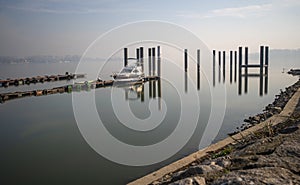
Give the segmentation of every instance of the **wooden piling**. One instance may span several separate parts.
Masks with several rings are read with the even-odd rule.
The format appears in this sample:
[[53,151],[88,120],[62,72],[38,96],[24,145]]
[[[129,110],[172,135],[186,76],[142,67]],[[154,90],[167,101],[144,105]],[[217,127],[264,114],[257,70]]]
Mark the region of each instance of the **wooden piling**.
[[269,47],[267,46],[265,46],[265,75],[268,75],[268,71],[269,59]]
[[139,55],[142,60],[144,57],[144,52],[143,47],[140,47],[139,49],[140,55]]
[[157,74],[160,78],[161,74],[161,61],[160,52],[160,48],[158,45],[157,50],[157,57],[158,55],[157,60]]
[[187,72],[188,64],[188,50],[186,49],[184,49],[184,68],[185,72]]
[[140,53],[139,48],[136,48],[136,59],[139,60],[140,58]]
[[127,66],[128,62],[128,49],[126,48],[124,48],[124,67]]
[[235,71],[234,80],[236,83],[237,75],[237,51],[235,51],[234,54],[234,65]]
[[215,58],[216,52],[217,51],[213,50],[213,68],[215,65]]
[[262,96],[263,96],[263,72],[264,56],[264,46],[260,46],[260,82],[259,95]]
[[155,47],[153,47],[152,50],[152,75],[155,76],[156,75],[156,71],[155,58]]
[[232,61],[233,57],[232,59],[233,55],[233,51],[230,51],[230,83],[232,83]]
[[148,73],[150,77],[152,73],[151,65],[152,66],[151,64],[152,60],[151,61],[152,52],[151,54],[152,49],[150,48],[148,48]]
[[220,68],[221,64],[221,51],[219,51],[218,54],[218,58],[219,60],[218,59],[219,65]]
[[152,56],[155,57],[155,47],[153,47],[152,50]]
[[225,68],[226,70],[225,63],[226,53],[227,52],[223,51],[223,83],[225,83],[225,74],[226,76],[225,72]]
[[260,46],[260,73],[263,74],[263,70],[264,60],[264,46]]
[[223,70],[225,70],[225,63],[226,57],[226,53],[227,52],[223,51]]
[[248,47],[245,47],[245,74],[247,77],[248,73]]
[[245,47],[245,93],[249,92],[248,91],[248,47]]
[[160,57],[160,46],[157,46],[157,57]]
[[237,48],[239,49],[239,73],[238,88],[238,94],[241,95],[241,91],[242,77],[242,47]]
[[197,89],[200,90],[200,49],[198,49],[197,52]]

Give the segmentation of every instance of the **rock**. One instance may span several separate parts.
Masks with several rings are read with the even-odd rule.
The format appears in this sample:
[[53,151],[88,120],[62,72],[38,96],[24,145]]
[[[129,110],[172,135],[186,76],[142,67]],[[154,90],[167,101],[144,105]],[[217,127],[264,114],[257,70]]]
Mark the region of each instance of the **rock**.
[[[210,168],[214,171],[219,171],[223,170],[223,167],[222,167],[218,165],[213,164],[209,166],[211,167]],[[206,172],[208,173],[211,171]]]
[[284,168],[276,167],[266,167],[268,168],[250,169],[246,170],[242,170],[235,172],[230,172],[230,173],[223,176],[217,180],[212,183],[212,184],[216,185],[227,184],[242,184],[240,185],[253,184],[298,184],[300,179],[300,177],[294,174],[288,170]]
[[194,182],[193,178],[184,178],[186,179],[179,180],[175,182],[168,184],[171,185],[193,185],[193,180]]
[[281,130],[279,130],[279,133],[282,134],[289,134],[298,130],[300,128],[297,126],[292,126],[285,128]]
[[221,160],[217,160],[216,164],[224,168],[228,168],[226,167],[230,166],[231,163],[230,160],[224,159],[219,159]]
[[209,173],[219,171],[223,169],[221,166],[215,165],[199,165],[195,166],[191,166],[188,168],[184,170],[177,172],[172,175],[172,180],[175,181],[189,177],[201,174],[205,175]]
[[206,185],[205,180],[205,178],[198,176],[194,176],[196,177],[191,177],[180,180],[177,181],[169,184],[170,185]]
[[254,115],[253,120],[259,122],[261,118],[259,117],[261,116],[255,116]]
[[249,123],[251,123],[251,120],[249,119],[244,119],[244,122]]
[[280,107],[274,107],[274,110],[276,110],[280,112],[282,111],[282,108]]
[[197,183],[197,185],[206,185],[206,182],[204,177],[196,176],[193,178],[195,183]]
[[161,183],[159,181],[155,181],[150,184],[152,185],[159,185]]

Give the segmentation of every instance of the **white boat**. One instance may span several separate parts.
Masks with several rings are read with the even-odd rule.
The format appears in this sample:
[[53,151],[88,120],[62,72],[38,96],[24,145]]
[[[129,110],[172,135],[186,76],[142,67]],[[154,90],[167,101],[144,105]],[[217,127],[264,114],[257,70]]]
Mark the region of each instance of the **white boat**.
[[142,67],[138,61],[135,61],[135,62],[124,67],[122,69],[119,73],[113,74],[112,77],[114,78],[114,82],[119,83],[129,83],[142,82],[144,77],[144,73],[143,72]]

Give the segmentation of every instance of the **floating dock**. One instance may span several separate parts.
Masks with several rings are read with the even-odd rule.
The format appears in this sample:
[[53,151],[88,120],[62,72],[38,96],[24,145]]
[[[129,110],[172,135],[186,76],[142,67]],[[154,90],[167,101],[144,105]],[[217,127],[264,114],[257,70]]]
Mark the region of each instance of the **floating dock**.
[[0,80],[0,87],[4,87],[15,86],[23,85],[27,84],[27,85],[39,83],[49,82],[58,81],[75,79],[79,78],[83,78],[87,75],[83,74],[72,74],[67,72],[63,75],[59,75],[61,74],[56,75],[52,75],[48,76],[49,75],[41,76],[32,77],[13,79]]
[[[102,88],[107,87],[113,86],[114,82],[114,80],[108,80],[104,81],[100,80],[96,80],[92,81],[86,81],[68,85],[53,88],[49,89],[42,89],[29,91],[4,93],[0,94],[0,103],[3,103],[10,100],[27,97],[34,96],[42,96],[56,94],[68,93],[84,91],[89,91],[92,89]],[[161,78],[157,76],[148,76],[143,78],[143,81],[138,82],[141,83],[149,81],[158,80]]]

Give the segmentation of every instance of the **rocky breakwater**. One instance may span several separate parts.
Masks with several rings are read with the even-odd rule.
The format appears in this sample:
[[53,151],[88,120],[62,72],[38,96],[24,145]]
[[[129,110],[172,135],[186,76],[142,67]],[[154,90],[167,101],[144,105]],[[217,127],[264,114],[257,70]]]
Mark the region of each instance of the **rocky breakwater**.
[[269,104],[264,108],[263,112],[258,114],[254,116],[251,116],[245,119],[240,128],[237,129],[239,130],[231,133],[229,133],[229,135],[233,135],[237,133],[241,130],[243,130],[247,129],[264,121],[272,116],[280,113],[285,106],[286,104],[289,100],[294,94],[298,89],[300,86],[300,81],[299,79],[296,83],[286,88],[285,89],[285,90],[280,89],[280,93],[277,95],[275,95],[275,97],[274,101],[270,104]]
[[[151,183],[153,185],[163,185],[167,184],[178,185],[187,185],[185,184],[196,185],[211,184],[215,185],[238,184],[242,185],[247,184],[300,184],[300,107],[300,99],[298,99],[297,105],[292,115],[275,126],[268,124],[261,129],[241,138],[221,149],[217,151],[213,151],[203,158],[198,159],[189,165],[179,169],[172,173],[167,174],[162,178]],[[251,124],[256,124],[267,118],[267,114],[278,114],[293,94],[297,91],[300,86],[300,80],[297,83],[287,88],[278,95],[273,103],[267,106],[264,113],[257,115],[257,118],[248,119],[256,121]]]

